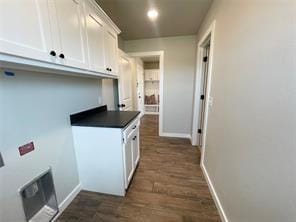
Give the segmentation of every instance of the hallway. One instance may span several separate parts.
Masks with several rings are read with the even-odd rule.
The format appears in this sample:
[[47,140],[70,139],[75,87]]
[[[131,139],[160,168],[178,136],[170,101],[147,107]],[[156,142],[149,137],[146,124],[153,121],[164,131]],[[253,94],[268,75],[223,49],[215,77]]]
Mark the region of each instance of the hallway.
[[191,146],[189,141],[184,139],[162,138],[158,136],[158,116],[150,116],[143,116],[141,124],[141,160],[135,175],[125,198],[82,191],[65,211],[57,222],[93,222],[104,221],[108,222],[123,221],[128,222],[132,221],[174,222],[194,222],[208,222],[220,221],[217,210],[213,201],[199,165],[200,155],[199,151]]

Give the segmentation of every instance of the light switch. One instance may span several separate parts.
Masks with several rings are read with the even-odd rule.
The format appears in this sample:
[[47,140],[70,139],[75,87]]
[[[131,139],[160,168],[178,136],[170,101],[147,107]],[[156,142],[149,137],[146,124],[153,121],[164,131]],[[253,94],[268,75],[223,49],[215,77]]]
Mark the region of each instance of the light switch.
[[0,168],[4,166],[4,163],[1,152],[0,154]]
[[213,106],[213,97],[210,96],[208,101],[208,105],[211,106]]

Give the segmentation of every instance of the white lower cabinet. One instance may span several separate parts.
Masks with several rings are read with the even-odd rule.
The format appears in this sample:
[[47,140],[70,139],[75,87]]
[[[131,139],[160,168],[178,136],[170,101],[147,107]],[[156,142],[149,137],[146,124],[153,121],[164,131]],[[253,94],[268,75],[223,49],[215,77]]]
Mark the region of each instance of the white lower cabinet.
[[140,145],[140,136],[139,131],[136,131],[136,133],[134,137],[133,138],[133,162],[135,166],[138,164],[140,156],[140,149],[139,151]]
[[77,162],[80,182],[82,187],[82,189],[95,192],[124,196],[137,166],[140,156],[139,132],[140,122],[138,117],[123,129],[117,128],[91,127],[72,126],[73,136]]
[[132,177],[133,173],[133,168],[134,170],[133,164],[134,166],[133,159],[133,141],[131,137],[129,137],[127,141],[123,144],[124,156],[125,174],[125,188],[127,188]]
[[134,172],[137,166],[139,159],[139,153],[140,155],[139,148],[140,148],[139,141],[139,131],[138,129],[130,133],[130,134],[126,141],[123,145],[124,154],[125,154],[124,158],[125,166],[125,188],[128,188],[128,186],[132,178]]

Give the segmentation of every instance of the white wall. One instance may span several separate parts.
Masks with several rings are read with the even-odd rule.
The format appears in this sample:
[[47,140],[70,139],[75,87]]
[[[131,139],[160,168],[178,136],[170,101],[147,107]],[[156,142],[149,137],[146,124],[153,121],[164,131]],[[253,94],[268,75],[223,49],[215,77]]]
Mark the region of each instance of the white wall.
[[295,159],[296,153],[296,19],[296,0],[284,0],[280,1],[272,0],[215,0],[203,24],[198,36],[198,40],[215,18],[216,26],[214,56],[211,96],[215,99],[209,114],[209,120],[205,156],[205,166],[227,216],[230,222],[261,222],[296,221],[296,163]]
[[114,81],[113,79],[103,79],[102,82],[102,104],[106,104],[108,108],[108,110],[116,110],[117,108],[116,106],[115,108],[116,102],[115,98],[116,96],[114,90],[116,90],[117,86]]
[[194,36],[182,36],[178,37],[159,38],[149,39],[125,41],[125,52],[136,52],[155,51],[164,50],[164,75],[163,98],[163,129],[164,133],[173,133],[187,135],[191,134],[191,122],[193,98],[193,89],[195,69],[196,37]]
[[[68,77],[56,75],[50,75],[38,73],[31,73],[20,71],[15,71],[16,77],[10,77],[4,76],[1,70],[0,76],[0,150],[6,165],[0,169],[0,222],[20,222],[25,221],[23,213],[21,200],[18,194],[18,190],[26,183],[44,171],[50,166],[52,167],[58,202],[61,203],[66,197],[79,183],[76,165],[69,115],[73,113],[97,106],[99,106],[98,99],[101,94],[98,80],[75,77]],[[18,147],[32,141],[35,143],[35,151],[24,156],[20,157],[18,151]]]

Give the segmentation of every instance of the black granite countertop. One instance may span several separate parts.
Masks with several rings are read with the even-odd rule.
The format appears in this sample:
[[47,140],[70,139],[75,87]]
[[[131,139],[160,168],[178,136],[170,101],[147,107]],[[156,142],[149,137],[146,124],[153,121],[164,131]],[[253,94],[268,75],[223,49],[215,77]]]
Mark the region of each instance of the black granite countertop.
[[107,111],[107,106],[103,106],[88,110],[78,113],[70,115],[71,125],[74,126],[99,127],[114,128],[124,128],[140,114],[140,112],[136,111]]

